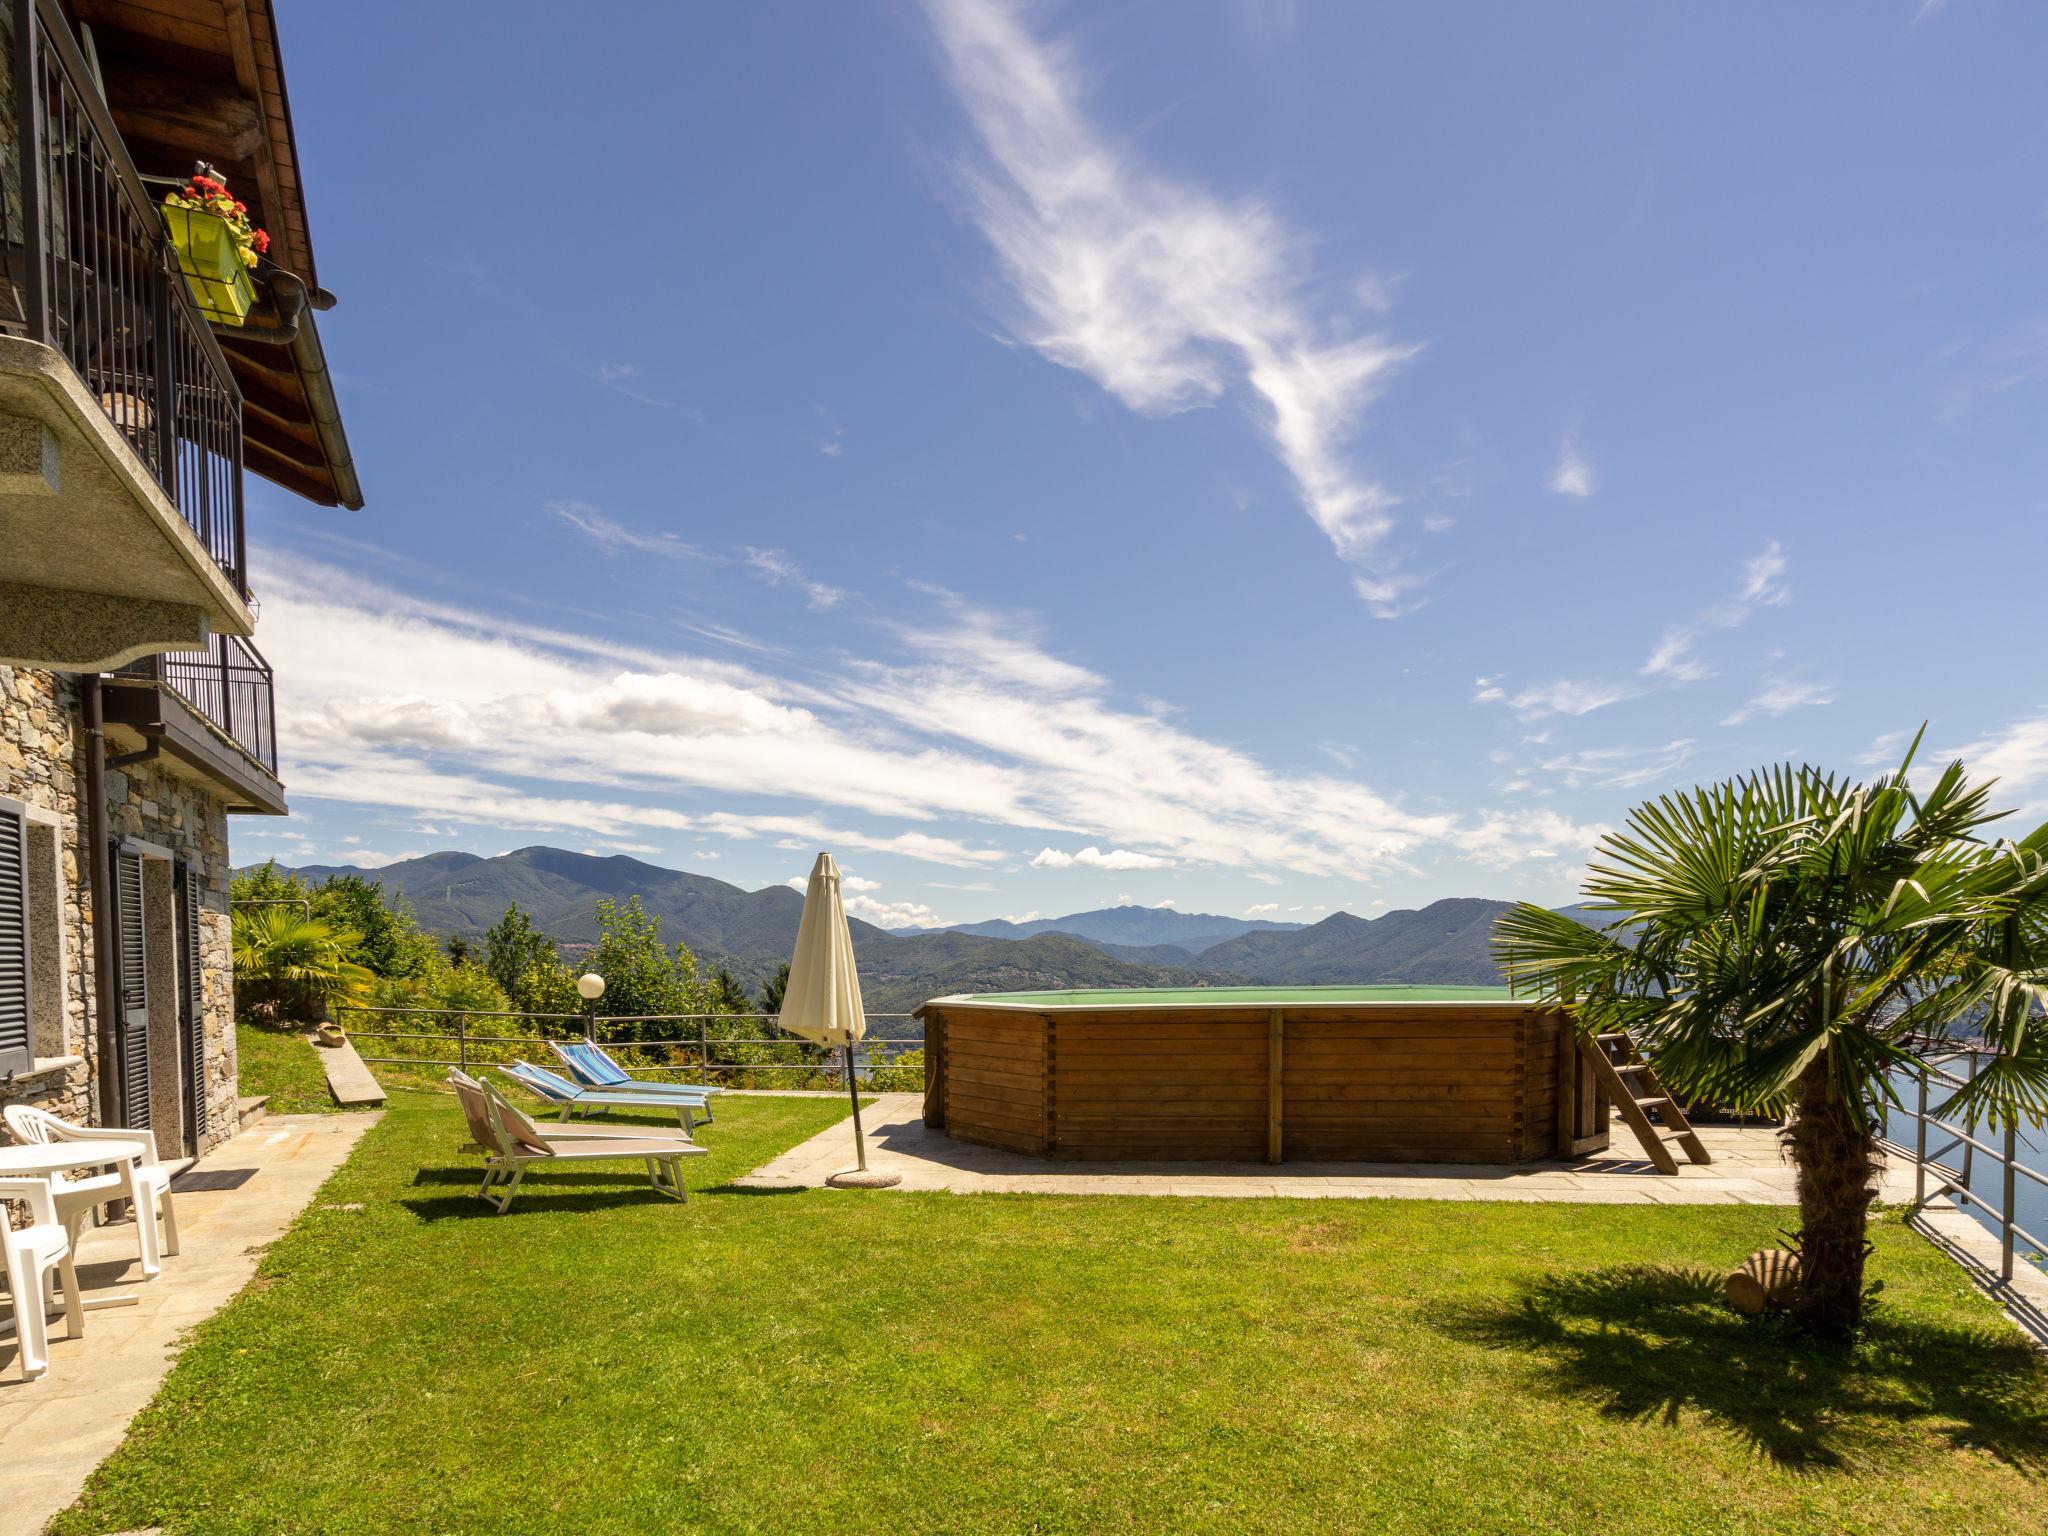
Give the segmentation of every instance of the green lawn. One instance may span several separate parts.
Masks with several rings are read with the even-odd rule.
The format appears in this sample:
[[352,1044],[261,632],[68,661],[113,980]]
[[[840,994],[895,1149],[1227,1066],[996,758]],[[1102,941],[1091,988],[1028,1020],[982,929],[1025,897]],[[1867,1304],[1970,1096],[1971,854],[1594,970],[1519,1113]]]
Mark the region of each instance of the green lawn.
[[401,1090],[387,1115],[225,1313],[203,1327],[133,1436],[55,1529],[77,1536],[160,1524],[168,1532],[1294,1532],[2010,1532],[2048,1528],[2048,1371],[1946,1260],[1891,1220],[1875,1234],[1884,1299],[1870,1341],[1849,1357],[1819,1353],[1716,1307],[1712,1273],[1772,1239],[1789,1213],[1772,1209],[741,1192],[724,1182],[839,1117],[835,1101],[761,1098],[722,1106],[684,1207],[599,1171],[530,1176],[510,1215],[484,1213],[451,1102]]
[[[321,1048],[308,1042],[297,1029],[284,1030],[240,1021],[236,1027],[239,1090],[243,1096],[268,1096],[268,1113],[283,1114],[358,1112],[338,1107],[327,1088]],[[387,1091],[402,1087],[438,1089],[445,1080],[446,1064],[427,1063],[397,1066],[382,1062],[369,1066],[373,1075]]]
[[338,1110],[328,1090],[317,1047],[310,1044],[296,1030],[282,1030],[258,1024],[238,1023],[236,1027],[239,1090],[243,1096],[268,1095],[267,1112],[278,1114],[333,1112]]

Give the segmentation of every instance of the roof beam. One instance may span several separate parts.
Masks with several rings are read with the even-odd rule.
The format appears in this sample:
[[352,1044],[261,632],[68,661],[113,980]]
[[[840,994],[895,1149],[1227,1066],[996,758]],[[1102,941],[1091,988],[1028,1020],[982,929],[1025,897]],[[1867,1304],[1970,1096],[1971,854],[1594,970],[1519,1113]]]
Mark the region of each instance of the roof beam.
[[259,440],[245,435],[244,467],[249,472],[259,476],[318,505],[332,507],[340,504],[333,487],[324,480],[309,474],[291,460],[265,447]]
[[[222,11],[237,83],[249,98],[262,100],[262,91],[247,0],[222,0]],[[274,236],[297,246],[297,240],[292,240],[273,147],[269,135],[264,133],[253,160],[258,189]],[[281,263],[299,272],[311,272],[309,252],[290,248],[288,261]]]
[[267,137],[257,101],[226,82],[206,80],[138,67],[124,61],[105,59],[102,64],[109,102],[118,103],[113,114],[125,140],[166,146],[187,162],[180,170],[189,171],[190,161],[243,162],[262,157]]

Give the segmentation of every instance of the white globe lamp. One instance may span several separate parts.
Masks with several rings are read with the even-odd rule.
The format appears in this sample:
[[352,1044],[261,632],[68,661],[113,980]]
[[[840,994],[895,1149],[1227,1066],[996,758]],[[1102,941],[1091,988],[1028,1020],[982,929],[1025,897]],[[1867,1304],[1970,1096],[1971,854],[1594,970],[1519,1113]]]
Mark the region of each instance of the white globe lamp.
[[586,1003],[586,1017],[585,1040],[595,1040],[595,1010],[597,1002],[605,992],[605,982],[602,976],[594,972],[586,972],[578,977],[575,984],[577,992]]

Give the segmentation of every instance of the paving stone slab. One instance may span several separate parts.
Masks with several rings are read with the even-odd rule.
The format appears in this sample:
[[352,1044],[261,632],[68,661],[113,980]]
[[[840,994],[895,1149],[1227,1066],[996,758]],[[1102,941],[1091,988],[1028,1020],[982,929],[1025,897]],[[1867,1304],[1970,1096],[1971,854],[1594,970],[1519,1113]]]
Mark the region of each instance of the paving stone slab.
[[[1796,1203],[1795,1182],[1773,1126],[1703,1126],[1700,1134],[1714,1161],[1706,1166],[1684,1164],[1676,1177],[1657,1173],[1618,1125],[1611,1152],[1584,1158],[1519,1165],[1306,1162],[1289,1164],[1041,1159],[963,1143],[923,1126],[921,1095],[887,1093],[863,1114],[869,1167],[902,1175],[898,1191],[914,1193],[1062,1194],[1204,1198],[1316,1198],[1552,1201],[1595,1204]],[[846,1164],[848,1127],[839,1123],[735,1182],[753,1188],[817,1187]],[[1896,1168],[1887,1174],[1885,1199],[1901,1199],[1911,1176]]]
[[87,1293],[110,1289],[135,1295],[136,1306],[89,1313],[83,1338],[64,1339],[61,1323],[52,1329],[50,1371],[36,1382],[22,1383],[13,1339],[0,1339],[0,1536],[31,1536],[76,1499],[88,1476],[122,1441],[133,1418],[150,1400],[178,1355],[186,1332],[218,1311],[247,1284],[263,1249],[281,1235],[376,1119],[375,1113],[268,1117],[214,1150],[207,1161],[256,1172],[237,1187],[173,1195],[182,1239],[180,1255],[166,1256],[157,1279],[141,1278],[132,1221],[88,1228],[79,1244],[79,1273]]

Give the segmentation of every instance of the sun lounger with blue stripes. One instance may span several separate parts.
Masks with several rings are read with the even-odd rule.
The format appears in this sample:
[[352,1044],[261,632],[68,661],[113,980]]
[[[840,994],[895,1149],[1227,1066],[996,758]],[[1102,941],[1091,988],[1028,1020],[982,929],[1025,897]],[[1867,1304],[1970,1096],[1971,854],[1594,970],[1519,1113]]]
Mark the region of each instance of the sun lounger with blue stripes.
[[[709,1123],[708,1095],[719,1090],[698,1088],[688,1092],[647,1092],[640,1083],[618,1088],[593,1088],[578,1084],[546,1068],[521,1060],[497,1069],[558,1109],[558,1120],[568,1120],[573,1115],[619,1108],[656,1108],[675,1113],[685,1134],[694,1132],[699,1117]],[[672,1090],[685,1085],[661,1085]]]

